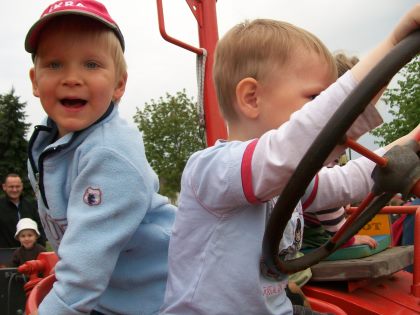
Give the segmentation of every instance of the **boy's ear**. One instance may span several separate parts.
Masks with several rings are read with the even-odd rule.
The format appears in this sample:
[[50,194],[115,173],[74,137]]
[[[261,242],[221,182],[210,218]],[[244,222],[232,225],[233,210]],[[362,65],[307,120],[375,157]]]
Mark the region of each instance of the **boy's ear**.
[[248,77],[243,79],[237,84],[236,89],[236,97],[238,109],[242,115],[248,118],[253,119],[258,117],[259,113],[259,109],[257,100],[258,81],[250,77]]
[[35,69],[33,68],[31,68],[29,73],[30,79],[32,83],[32,88],[33,94],[35,97],[39,97],[38,87],[36,82],[35,75]]
[[119,81],[118,81],[114,90],[113,96],[113,100],[115,101],[120,100],[123,95],[125,91],[126,84],[128,75],[127,76],[127,72],[125,72],[121,77]]

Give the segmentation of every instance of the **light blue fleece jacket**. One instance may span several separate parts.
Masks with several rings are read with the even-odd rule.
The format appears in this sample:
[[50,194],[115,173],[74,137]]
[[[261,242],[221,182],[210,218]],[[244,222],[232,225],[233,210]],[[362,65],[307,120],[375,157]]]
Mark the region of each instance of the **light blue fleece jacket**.
[[107,112],[93,125],[82,131],[68,134],[56,141],[57,130],[54,123],[48,119],[46,126],[37,126],[30,140],[29,155],[29,178],[37,196],[40,217],[49,241],[60,258],[55,269],[57,281],[39,307],[39,315],[87,314],[94,309],[105,314],[156,314],[163,301],[167,275],[167,260],[169,236],[173,221],[175,208],[168,203],[168,199],[158,194],[158,178],[146,160],[141,134],[119,117],[117,109],[112,103]]

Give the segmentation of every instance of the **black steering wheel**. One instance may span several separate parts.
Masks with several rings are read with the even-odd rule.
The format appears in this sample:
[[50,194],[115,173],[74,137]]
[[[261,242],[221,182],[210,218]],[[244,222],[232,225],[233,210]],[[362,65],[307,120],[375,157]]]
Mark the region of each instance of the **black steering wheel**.
[[[419,148],[417,142],[413,142],[409,145],[390,150],[384,156],[387,162],[385,166],[376,166],[373,175],[375,183],[371,194],[366,200],[367,208],[360,211],[357,220],[350,220],[353,224],[346,225],[338,232],[334,238],[322,246],[308,254],[296,259],[284,260],[284,257],[279,255],[279,244],[286,226],[292,215],[293,211],[312,179],[322,167],[324,162],[337,144],[342,143],[346,132],[367,106],[369,102],[383,87],[387,85],[394,75],[420,51],[420,29],[409,35],[391,50],[371,71],[359,84],[336,111],[312,144],[302,159],[279,198],[269,219],[263,239],[261,269],[266,276],[276,278],[305,269],[320,261],[337,249],[346,242],[372,218],[398,192],[408,193],[415,184],[420,182],[420,164],[418,154]],[[388,187],[385,182],[390,180],[389,173],[393,173],[392,183],[399,182],[396,186]],[[406,180],[409,173],[410,180]]]

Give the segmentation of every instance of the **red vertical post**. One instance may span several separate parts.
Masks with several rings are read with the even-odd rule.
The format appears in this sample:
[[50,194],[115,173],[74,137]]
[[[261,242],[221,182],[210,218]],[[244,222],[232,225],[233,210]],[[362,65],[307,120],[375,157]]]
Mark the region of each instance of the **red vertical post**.
[[219,110],[215,89],[213,82],[213,70],[214,52],[218,39],[218,30],[216,8],[216,0],[199,0],[197,8],[202,12],[198,12],[198,15],[201,19],[198,24],[199,40],[200,47],[205,48],[207,52],[207,59],[205,68],[204,89],[204,109],[207,145],[212,146],[217,139],[227,139],[227,134],[226,127]]
[[186,0],[186,1],[197,21],[198,26],[199,40],[200,48],[195,47],[181,41],[167,34],[165,27],[162,0],[156,0],[157,2],[159,29],[163,38],[169,42],[200,55],[203,55],[203,49],[207,51],[203,89],[203,103],[205,119],[206,138],[208,146],[212,146],[217,139],[227,139],[227,132],[226,127],[219,110],[217,99],[212,77],[213,73],[214,50],[218,40],[218,31],[216,9],[216,0]]
[[413,296],[420,298],[420,207],[418,207],[417,210],[414,215],[415,215],[414,239],[414,255],[413,276],[413,283],[411,289]]

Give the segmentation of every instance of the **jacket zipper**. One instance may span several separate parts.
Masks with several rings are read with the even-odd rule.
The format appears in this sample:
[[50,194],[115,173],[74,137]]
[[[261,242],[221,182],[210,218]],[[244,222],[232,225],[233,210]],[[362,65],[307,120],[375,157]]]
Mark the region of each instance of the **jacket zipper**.
[[61,145],[47,149],[41,153],[38,159],[38,166],[36,163],[32,155],[32,148],[36,139],[41,131],[50,132],[53,130],[51,127],[40,125],[34,126],[34,132],[30,140],[28,148],[28,156],[31,166],[36,182],[36,188],[35,186],[36,191],[40,193],[43,202],[47,209],[49,209],[48,203],[46,197],[43,182],[43,162],[46,156],[57,152],[61,151],[64,145]]

